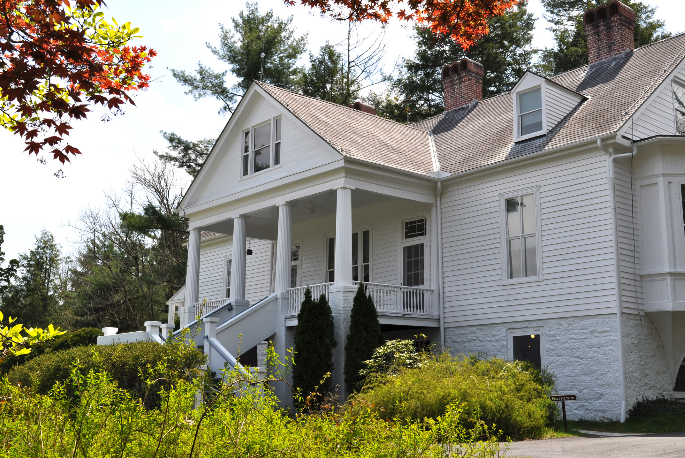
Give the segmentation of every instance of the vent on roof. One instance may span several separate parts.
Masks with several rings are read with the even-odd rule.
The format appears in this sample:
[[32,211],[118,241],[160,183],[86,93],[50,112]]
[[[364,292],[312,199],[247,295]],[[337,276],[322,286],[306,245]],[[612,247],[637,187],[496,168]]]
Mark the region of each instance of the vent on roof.
[[360,111],[376,115],[376,110],[373,106],[366,104],[363,103],[359,101],[357,101],[349,105],[349,107]]
[[465,58],[460,61],[455,62],[450,65],[445,65],[441,72],[444,91],[444,98],[445,110],[449,110],[470,104],[474,100],[482,100],[483,96],[483,85],[484,69],[481,64],[469,59]]
[[635,15],[634,10],[617,0],[615,0],[607,5],[602,5],[594,10],[590,10],[585,13],[584,18],[588,49],[588,60],[591,64],[622,54],[626,49],[635,50],[634,39]]

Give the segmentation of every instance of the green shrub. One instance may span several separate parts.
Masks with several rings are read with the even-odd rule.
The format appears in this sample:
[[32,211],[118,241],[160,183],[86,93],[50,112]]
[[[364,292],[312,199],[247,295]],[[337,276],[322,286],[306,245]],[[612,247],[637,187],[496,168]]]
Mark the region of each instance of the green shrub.
[[628,417],[631,418],[657,416],[663,414],[685,414],[685,404],[684,404],[674,399],[667,398],[663,394],[651,399],[644,397],[635,403],[628,411]]
[[370,295],[367,294],[364,284],[360,283],[353,301],[353,306],[351,312],[349,333],[346,338],[344,369],[345,386],[349,392],[360,390],[365,377],[359,372],[364,368],[364,361],[370,359],[376,349],[385,342],[385,338],[382,334],[376,308]]
[[[298,323],[294,338],[294,364],[292,370],[293,383],[296,388],[300,389],[302,394],[305,398],[318,389],[318,393],[325,394],[331,390],[331,379],[324,376],[328,373],[333,373],[333,352],[336,345],[334,323],[331,309],[325,295],[321,295],[318,301],[312,300],[311,292],[308,287],[305,293],[305,298],[298,314]],[[325,379],[324,384],[320,383]]]
[[[130,392],[133,396],[144,400],[147,406],[157,405],[159,401],[158,388],[148,390],[144,380],[153,374],[157,377],[165,378],[175,383],[179,380],[188,380],[197,374],[196,368],[205,361],[205,356],[198,350],[180,343],[171,343],[164,345],[152,342],[137,342],[117,345],[85,346],[47,353],[37,357],[23,365],[16,367],[9,372],[8,378],[11,383],[29,387],[41,394],[48,394],[56,383],[68,380],[73,369],[77,366],[79,374],[86,375],[90,370],[108,373],[121,388]],[[166,369],[163,374],[156,370],[162,364]]]
[[362,392],[352,397],[352,405],[371,405],[381,418],[412,420],[416,421],[426,418],[437,418],[445,413],[448,406],[454,403],[461,405],[469,418],[479,418],[502,432],[502,437],[514,439],[540,438],[550,420],[550,412],[556,408],[548,398],[552,387],[540,383],[540,375],[523,363],[494,359],[481,360],[475,357],[452,357],[447,353],[424,360],[418,368],[401,369],[397,375],[379,376],[372,384],[367,384]]
[[97,342],[97,337],[103,335],[102,330],[95,328],[84,328],[79,330],[68,332],[53,339],[31,346],[31,352],[27,354],[17,356],[11,355],[0,361],[0,374],[6,374],[14,367],[25,363],[45,353],[56,351],[64,350],[80,346],[95,345]]
[[375,349],[370,359],[364,361],[364,367],[359,373],[365,378],[365,382],[373,383],[376,377],[381,377],[389,375],[397,375],[402,369],[413,368],[418,368],[430,356],[426,353],[422,353],[417,350],[415,342],[408,339],[397,339],[389,341]]

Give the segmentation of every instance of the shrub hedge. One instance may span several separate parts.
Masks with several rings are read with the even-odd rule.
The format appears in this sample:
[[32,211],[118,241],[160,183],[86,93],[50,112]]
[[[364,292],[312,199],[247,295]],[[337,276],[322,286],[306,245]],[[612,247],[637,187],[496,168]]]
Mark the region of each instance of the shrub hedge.
[[[43,354],[20,366],[16,367],[9,372],[8,378],[11,383],[29,387],[41,394],[48,394],[57,382],[66,382],[75,368],[84,376],[90,371],[108,373],[120,388],[124,389],[136,397],[144,400],[147,406],[157,405],[159,401],[158,388],[148,389],[145,380],[149,378],[163,378],[174,384],[181,380],[191,380],[197,373],[197,367],[205,362],[205,356],[198,350],[180,343],[171,343],[164,345],[152,342],[138,342],[116,345],[92,346],[83,346]],[[156,369],[163,365],[165,368],[164,373],[156,373]]]
[[27,354],[17,356],[13,355],[9,355],[0,361],[0,374],[6,374],[14,367],[25,363],[45,353],[64,350],[80,346],[95,345],[97,342],[97,337],[103,335],[102,330],[95,328],[83,328],[76,331],[68,332],[53,339],[36,344],[31,347],[31,352]]
[[469,418],[479,418],[501,432],[501,437],[516,440],[541,437],[556,412],[556,407],[548,397],[551,392],[551,385],[545,384],[539,372],[524,363],[493,359],[482,360],[475,357],[453,357],[446,353],[427,359],[418,368],[403,368],[395,375],[390,374],[377,377],[360,392],[352,397],[352,409],[370,407],[381,417],[387,419],[421,420],[425,418],[437,418],[444,414],[449,405],[456,403],[462,407]]

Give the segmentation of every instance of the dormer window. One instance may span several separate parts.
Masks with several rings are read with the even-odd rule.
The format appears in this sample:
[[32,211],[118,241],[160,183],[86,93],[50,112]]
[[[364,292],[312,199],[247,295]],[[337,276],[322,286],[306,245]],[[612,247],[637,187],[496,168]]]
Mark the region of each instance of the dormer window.
[[518,94],[518,98],[520,135],[522,137],[539,132],[543,130],[542,95],[540,87],[524,92]]
[[278,117],[261,124],[254,126],[243,132],[242,145],[242,175],[246,176],[261,172],[275,166],[280,165],[281,141],[281,118]]

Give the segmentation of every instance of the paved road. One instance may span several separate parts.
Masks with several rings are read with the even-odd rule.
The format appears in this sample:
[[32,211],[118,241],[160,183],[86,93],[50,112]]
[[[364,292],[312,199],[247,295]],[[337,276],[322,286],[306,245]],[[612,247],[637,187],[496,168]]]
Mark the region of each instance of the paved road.
[[672,434],[613,437],[576,437],[531,441],[516,442],[511,444],[506,454],[506,458],[558,458],[589,458],[610,457],[627,458],[631,457],[642,458],[681,458],[685,457],[685,433],[675,433]]

